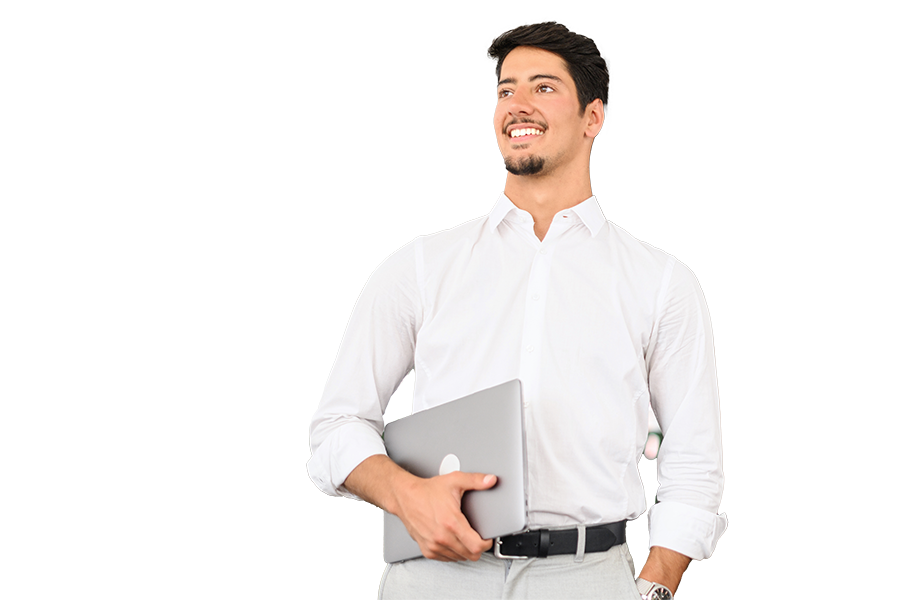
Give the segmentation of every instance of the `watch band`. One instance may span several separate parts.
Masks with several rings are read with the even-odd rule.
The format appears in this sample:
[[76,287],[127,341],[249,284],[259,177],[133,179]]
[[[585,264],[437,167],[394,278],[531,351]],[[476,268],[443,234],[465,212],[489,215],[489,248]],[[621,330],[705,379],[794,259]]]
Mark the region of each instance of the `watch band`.
[[670,600],[674,597],[672,593],[667,587],[663,585],[638,578],[636,581],[637,588],[643,600]]

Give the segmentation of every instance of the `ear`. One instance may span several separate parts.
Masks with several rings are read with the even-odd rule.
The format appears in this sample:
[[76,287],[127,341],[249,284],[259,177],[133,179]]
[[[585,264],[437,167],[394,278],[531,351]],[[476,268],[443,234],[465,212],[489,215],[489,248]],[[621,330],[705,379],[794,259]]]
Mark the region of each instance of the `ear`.
[[585,133],[586,137],[594,138],[598,135],[603,125],[605,117],[605,113],[603,104],[601,100],[597,98],[587,105],[584,112],[586,120]]

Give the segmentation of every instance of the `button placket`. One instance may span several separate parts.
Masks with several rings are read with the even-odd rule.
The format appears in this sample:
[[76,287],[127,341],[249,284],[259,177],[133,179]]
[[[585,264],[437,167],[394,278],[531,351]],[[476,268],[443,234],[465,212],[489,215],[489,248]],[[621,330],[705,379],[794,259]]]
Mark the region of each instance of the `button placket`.
[[539,389],[541,351],[546,308],[546,298],[550,275],[550,267],[552,255],[552,248],[543,243],[534,256],[527,286],[525,293],[526,303],[522,335],[521,360],[520,373],[525,394],[525,400],[528,405],[532,404]]

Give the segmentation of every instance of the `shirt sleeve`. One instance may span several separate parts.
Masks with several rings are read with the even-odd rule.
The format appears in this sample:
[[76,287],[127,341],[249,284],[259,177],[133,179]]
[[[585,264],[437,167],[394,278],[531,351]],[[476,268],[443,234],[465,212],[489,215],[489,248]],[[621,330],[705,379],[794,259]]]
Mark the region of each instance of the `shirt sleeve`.
[[369,456],[386,453],[382,437],[384,428],[383,415],[391,396],[414,365],[415,340],[421,318],[421,304],[416,265],[416,242],[402,248],[385,260],[369,278],[353,310],[319,405],[313,416],[310,428],[311,457],[307,464],[309,476],[319,489],[330,495],[355,497],[342,486],[350,472]]
[[658,457],[658,473],[659,485],[656,504],[648,511],[650,546],[666,547],[698,560],[710,557],[727,524],[726,515],[717,513],[722,497],[724,482],[720,412],[711,323],[703,293],[693,273],[678,261],[672,259],[662,288],[655,330],[651,336],[647,357],[651,405],[660,424],[663,438]]

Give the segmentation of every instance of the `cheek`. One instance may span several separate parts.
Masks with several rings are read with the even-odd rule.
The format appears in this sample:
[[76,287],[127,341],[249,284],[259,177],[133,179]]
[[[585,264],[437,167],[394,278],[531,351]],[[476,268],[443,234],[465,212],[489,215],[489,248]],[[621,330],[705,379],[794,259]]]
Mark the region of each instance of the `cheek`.
[[495,133],[499,138],[501,136],[502,126],[502,119],[495,115],[493,122]]

